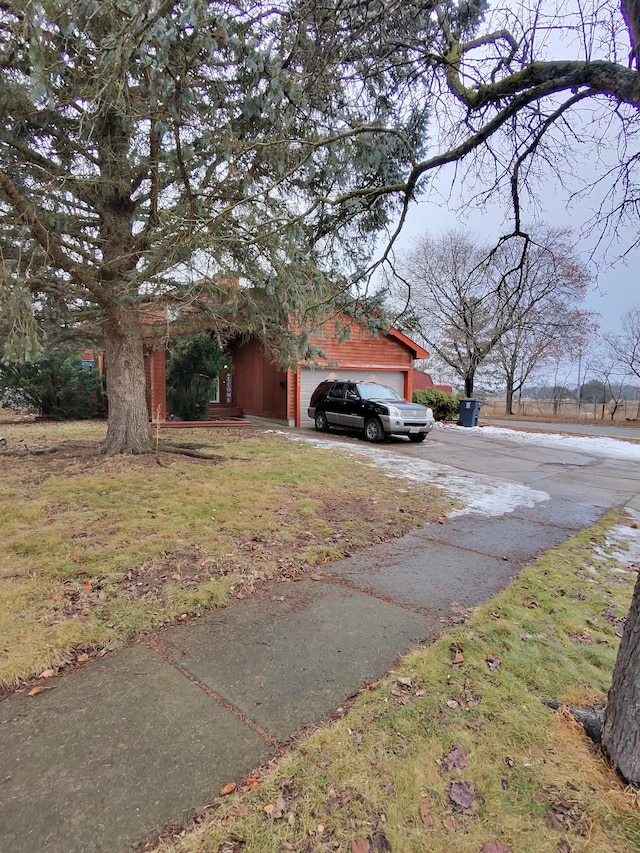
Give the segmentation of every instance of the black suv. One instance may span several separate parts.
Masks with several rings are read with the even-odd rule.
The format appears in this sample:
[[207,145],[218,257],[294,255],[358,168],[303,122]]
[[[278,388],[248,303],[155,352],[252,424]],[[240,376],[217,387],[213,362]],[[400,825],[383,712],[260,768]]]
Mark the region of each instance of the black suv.
[[390,387],[372,382],[358,382],[335,380],[325,380],[313,391],[307,415],[314,421],[317,431],[326,431],[331,427],[363,431],[366,439],[373,442],[380,441],[391,435],[407,435],[412,442],[422,442],[435,424],[431,408],[408,402]]

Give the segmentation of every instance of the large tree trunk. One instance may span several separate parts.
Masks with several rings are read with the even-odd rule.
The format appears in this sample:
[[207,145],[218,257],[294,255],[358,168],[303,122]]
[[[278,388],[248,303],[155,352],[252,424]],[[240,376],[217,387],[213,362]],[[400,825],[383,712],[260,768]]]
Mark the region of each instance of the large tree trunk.
[[107,455],[143,452],[149,445],[148,416],[145,393],[146,385],[145,380],[142,329],[137,312],[132,307],[114,306],[109,310],[105,330],[105,361],[108,404],[108,429],[102,452]]
[[635,586],[631,607],[627,619],[616,661],[605,714],[605,719],[602,734],[602,746],[612,764],[626,782],[640,787],[640,575]]

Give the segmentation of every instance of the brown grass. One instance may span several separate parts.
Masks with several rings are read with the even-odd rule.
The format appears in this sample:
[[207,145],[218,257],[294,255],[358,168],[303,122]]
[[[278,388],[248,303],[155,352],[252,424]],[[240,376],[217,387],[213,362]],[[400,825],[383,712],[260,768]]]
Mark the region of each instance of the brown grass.
[[179,431],[163,436],[163,441],[190,446],[209,457],[204,459],[164,453],[103,459],[98,451],[105,425],[82,423],[2,427],[9,455],[0,453],[0,507],[3,550],[0,556],[0,685],[10,687],[45,670],[69,665],[88,652],[118,646],[130,636],[222,604],[234,594],[247,594],[272,577],[297,575],[324,561],[402,533],[447,511],[434,487],[403,483],[402,488],[376,469],[352,460],[336,466],[328,452],[255,430]]

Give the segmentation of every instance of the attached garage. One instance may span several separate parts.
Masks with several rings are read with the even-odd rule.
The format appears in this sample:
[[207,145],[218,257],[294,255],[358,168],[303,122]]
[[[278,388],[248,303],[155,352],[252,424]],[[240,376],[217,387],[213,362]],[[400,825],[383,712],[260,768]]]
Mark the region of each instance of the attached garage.
[[308,418],[307,411],[311,395],[319,383],[326,379],[342,379],[356,382],[361,381],[376,382],[390,387],[401,395],[405,396],[406,372],[399,370],[390,370],[322,369],[310,369],[300,368],[300,426],[312,426],[313,422]]

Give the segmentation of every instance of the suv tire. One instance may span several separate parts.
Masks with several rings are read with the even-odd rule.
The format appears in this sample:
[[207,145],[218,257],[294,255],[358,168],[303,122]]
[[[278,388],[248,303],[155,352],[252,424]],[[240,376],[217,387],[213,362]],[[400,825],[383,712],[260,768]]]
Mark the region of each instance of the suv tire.
[[371,418],[365,423],[364,434],[366,439],[371,442],[380,442],[386,437],[380,421],[376,418]]
[[325,432],[329,430],[329,426],[325,412],[321,411],[318,411],[315,416],[315,429],[321,432]]

